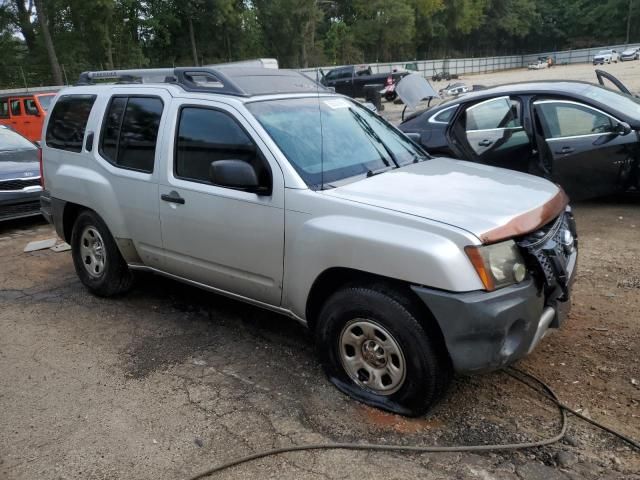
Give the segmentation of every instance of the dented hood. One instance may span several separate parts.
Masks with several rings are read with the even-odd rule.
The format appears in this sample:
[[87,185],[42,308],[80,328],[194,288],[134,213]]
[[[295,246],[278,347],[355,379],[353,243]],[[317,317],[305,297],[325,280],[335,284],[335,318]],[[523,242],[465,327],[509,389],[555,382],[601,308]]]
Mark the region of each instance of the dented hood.
[[437,158],[390,171],[327,191],[329,195],[356,202],[420,217],[459,227],[473,234],[486,244],[532,231],[547,223],[561,212],[567,204],[566,196],[558,186],[544,179],[530,175],[470,162],[441,158]]

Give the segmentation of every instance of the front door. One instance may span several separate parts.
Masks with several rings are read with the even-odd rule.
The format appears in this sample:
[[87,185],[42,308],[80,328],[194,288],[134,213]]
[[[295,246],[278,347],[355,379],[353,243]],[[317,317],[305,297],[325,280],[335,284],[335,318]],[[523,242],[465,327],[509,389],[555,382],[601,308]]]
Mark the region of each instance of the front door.
[[[170,273],[228,292],[272,305],[280,305],[282,288],[284,237],[284,179],[276,162],[248,123],[232,108],[210,102],[208,106],[183,104],[176,105],[172,114],[175,120],[177,132],[165,150],[167,167],[160,182],[160,215],[166,270]],[[231,159],[244,161],[252,165],[262,186],[267,187],[268,193],[259,194],[212,184],[209,173],[212,162]]]
[[619,121],[604,112],[582,103],[565,100],[539,100],[534,103],[534,110],[541,124],[546,144],[546,151],[550,161],[551,177],[565,189],[573,199],[601,196],[614,193],[623,189],[630,180],[638,146],[638,136],[635,131],[622,136],[619,132]]
[[23,122],[25,135],[29,140],[34,141],[40,140],[42,123],[42,117],[34,97],[26,97],[22,99],[22,105],[24,113]]

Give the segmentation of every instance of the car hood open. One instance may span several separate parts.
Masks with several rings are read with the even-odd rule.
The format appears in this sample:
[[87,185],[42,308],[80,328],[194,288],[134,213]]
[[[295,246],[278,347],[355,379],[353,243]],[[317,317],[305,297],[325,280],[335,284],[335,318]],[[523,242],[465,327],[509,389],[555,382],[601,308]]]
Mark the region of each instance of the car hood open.
[[327,195],[416,216],[459,227],[473,234],[486,244],[530,232],[550,221],[566,208],[567,198],[559,187],[544,179],[526,174],[470,162],[443,158],[436,158],[431,160],[410,165],[327,191]]

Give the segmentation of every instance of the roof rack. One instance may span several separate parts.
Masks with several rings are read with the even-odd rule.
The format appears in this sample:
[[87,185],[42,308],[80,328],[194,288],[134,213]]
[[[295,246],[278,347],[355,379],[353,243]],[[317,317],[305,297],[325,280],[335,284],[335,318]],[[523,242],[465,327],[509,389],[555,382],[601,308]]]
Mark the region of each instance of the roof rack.
[[213,92],[241,96],[248,96],[248,93],[244,91],[238,86],[219,69],[208,67],[178,67],[175,68],[135,69],[102,71],[90,71],[82,72],[76,85],[89,85],[94,84],[96,80],[115,80],[119,83],[172,83],[180,85],[187,91],[202,92]]
[[240,64],[221,64],[211,66],[121,70],[83,72],[76,85],[90,85],[95,84],[97,80],[114,80],[118,83],[169,83],[177,85],[190,92],[213,93],[247,97],[268,94],[282,94],[318,92],[328,92],[325,87],[302,73],[291,70],[283,70],[262,67],[258,68]]

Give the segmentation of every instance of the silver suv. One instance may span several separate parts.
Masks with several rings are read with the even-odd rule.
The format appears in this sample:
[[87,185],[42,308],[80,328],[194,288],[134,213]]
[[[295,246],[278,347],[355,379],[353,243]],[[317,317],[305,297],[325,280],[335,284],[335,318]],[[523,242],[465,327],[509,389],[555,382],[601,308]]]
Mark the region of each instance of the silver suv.
[[[204,67],[141,71],[91,72],[82,75],[80,85],[59,92],[43,129],[44,192],[41,210],[71,247],[75,270],[85,286],[99,296],[114,296],[131,288],[134,271],[150,271],[284,314],[308,326],[315,334],[319,356],[329,378],[340,390],[365,403],[405,415],[420,415],[442,395],[453,372],[473,373],[501,368],[528,354],[549,330],[560,326],[566,314],[577,255],[575,224],[564,193],[558,186],[537,177],[463,161],[432,157],[390,124],[355,101],[336,94],[297,72],[237,67]],[[120,79],[118,84],[97,83],[108,76]]]

